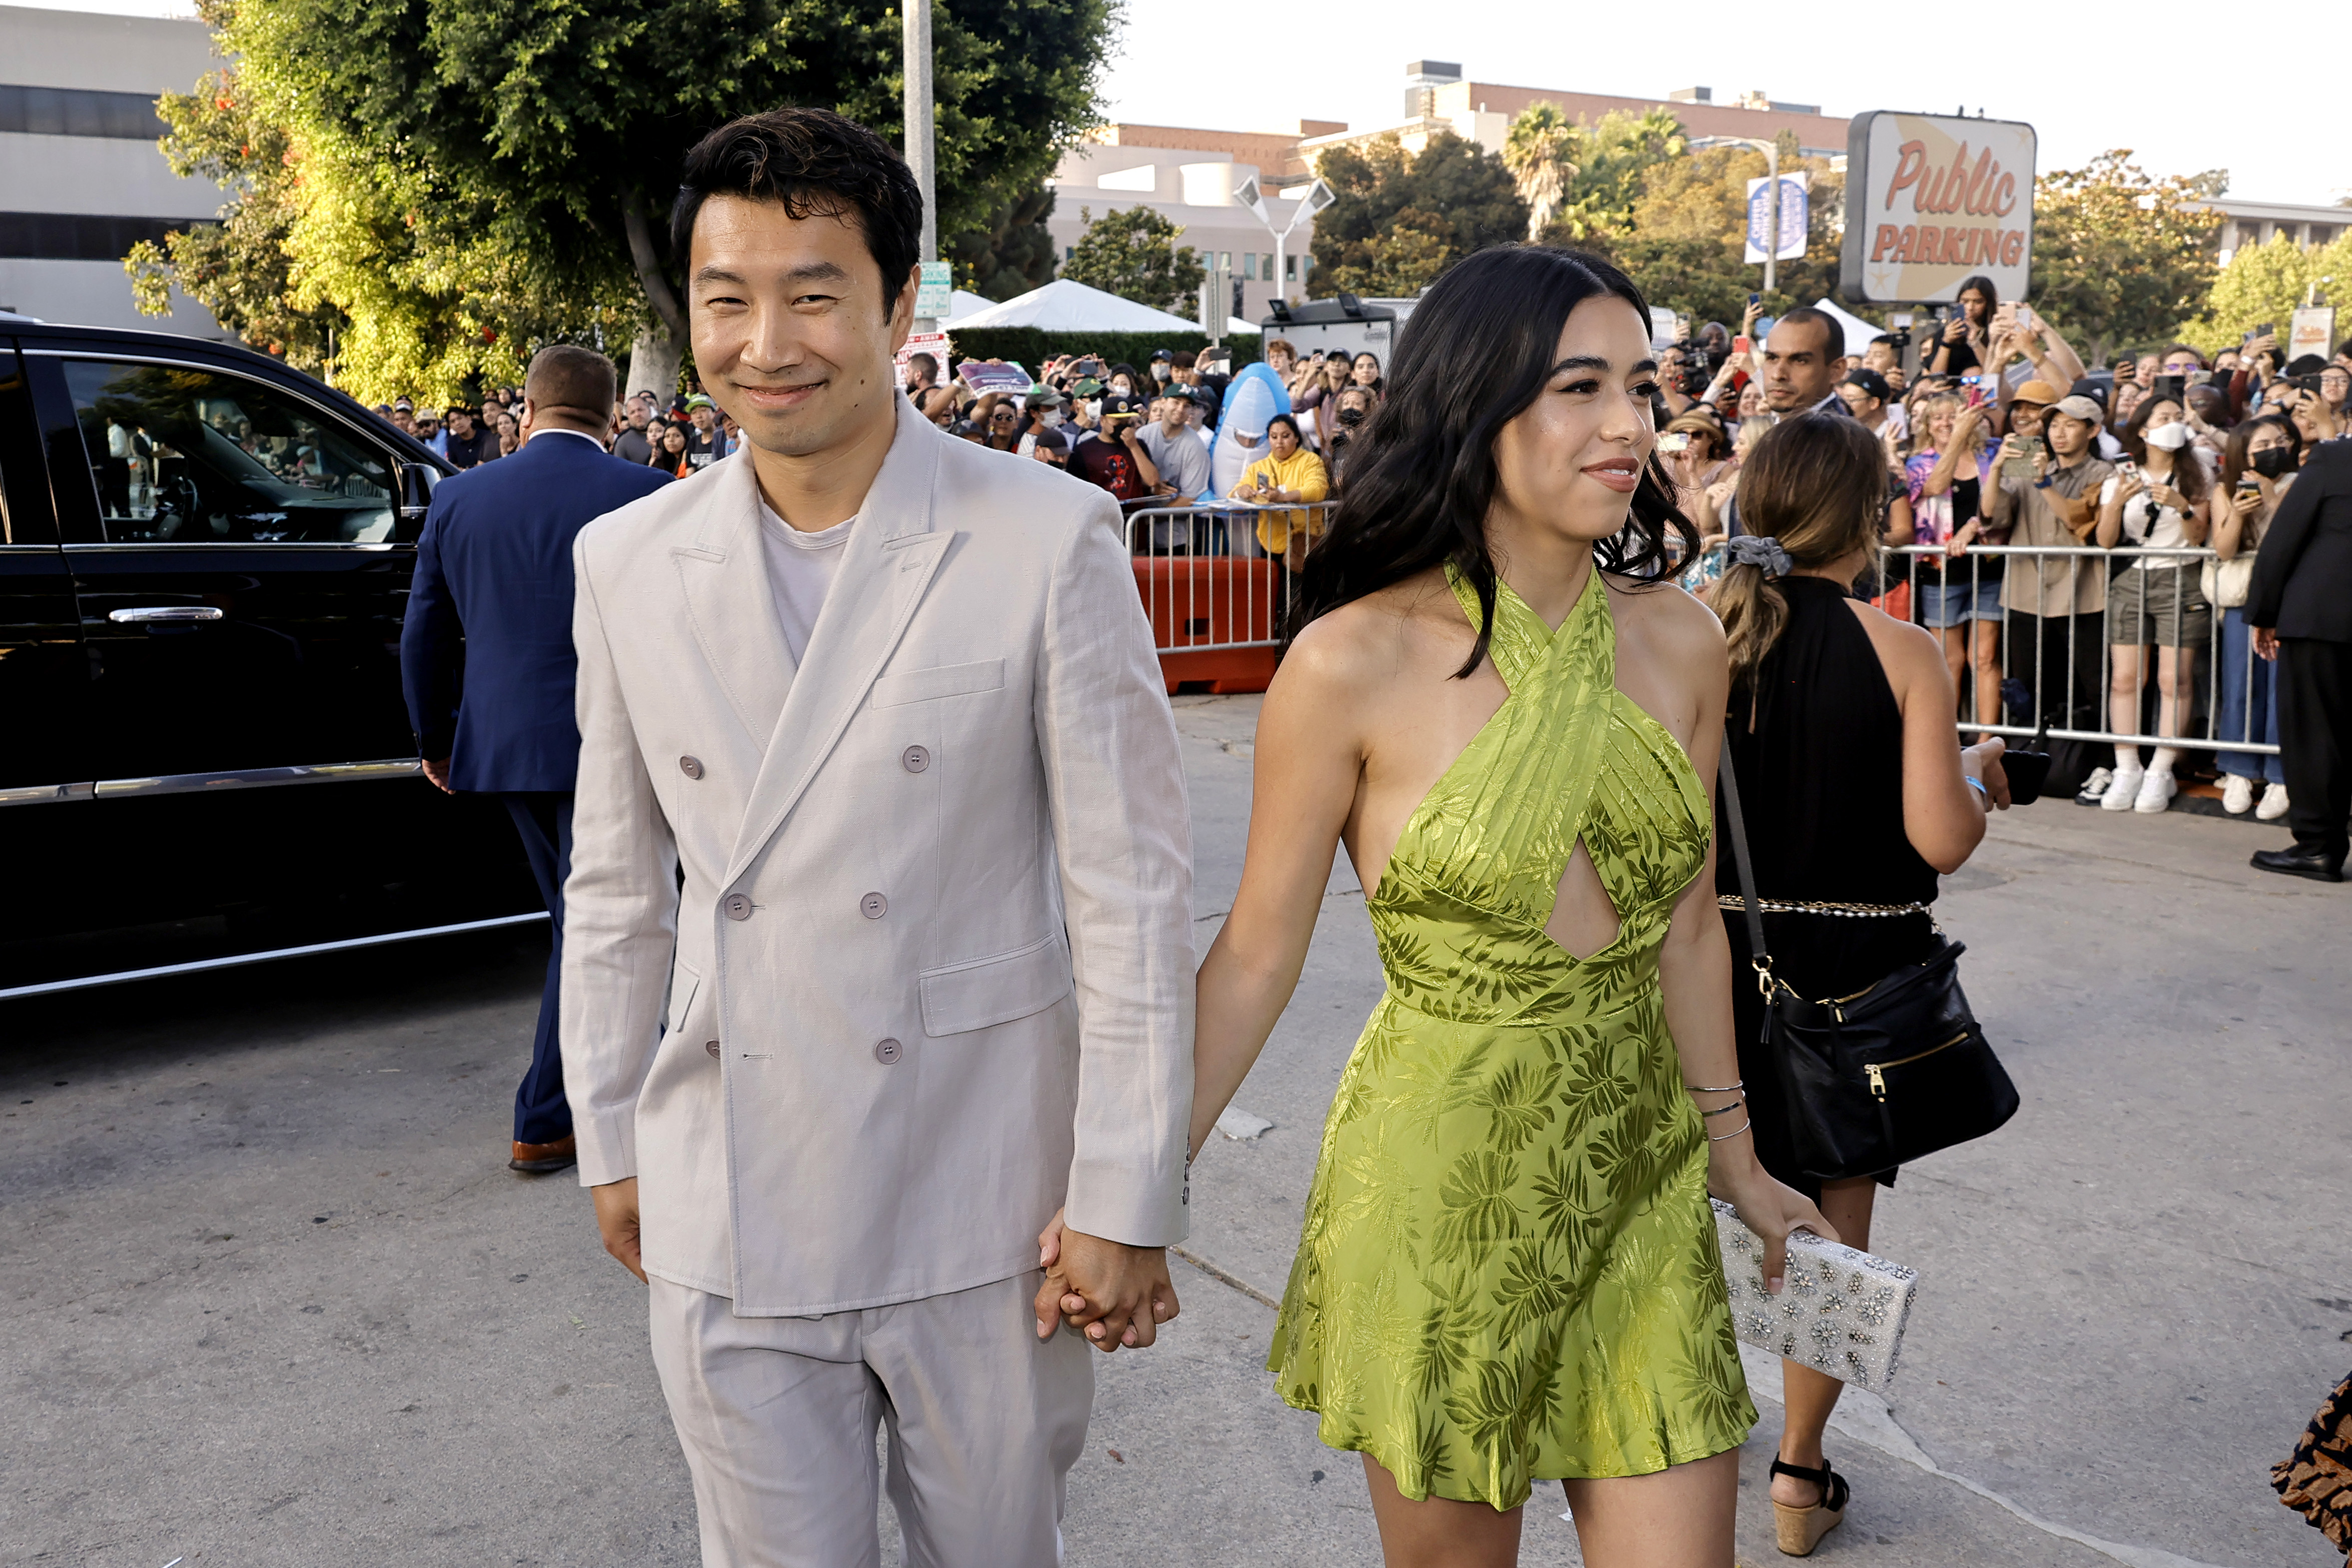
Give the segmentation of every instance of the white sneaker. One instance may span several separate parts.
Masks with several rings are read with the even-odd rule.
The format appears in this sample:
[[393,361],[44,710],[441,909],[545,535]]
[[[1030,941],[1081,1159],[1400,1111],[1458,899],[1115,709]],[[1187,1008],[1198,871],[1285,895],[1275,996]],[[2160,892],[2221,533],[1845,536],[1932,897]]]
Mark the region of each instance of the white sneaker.
[[2168,769],[2147,769],[2136,797],[2130,803],[2132,810],[2145,814],[2157,814],[2167,810],[2179,788],[2176,779]]
[[2267,786],[2255,812],[2258,820],[2265,821],[2275,821],[2285,815],[2291,807],[2286,787],[2279,783],[2272,783]]
[[2114,777],[2113,769],[2106,767],[2095,768],[2085,779],[2076,796],[2076,803],[2090,806],[2098,806]]
[[2133,810],[2147,775],[2144,768],[2117,768],[2113,773],[2108,786],[2099,801],[2102,809],[2111,811]]
[[2252,809],[2254,800],[2252,780],[2244,776],[2232,774],[2228,777],[2224,786],[2222,800],[2225,812],[2233,816],[2243,815]]

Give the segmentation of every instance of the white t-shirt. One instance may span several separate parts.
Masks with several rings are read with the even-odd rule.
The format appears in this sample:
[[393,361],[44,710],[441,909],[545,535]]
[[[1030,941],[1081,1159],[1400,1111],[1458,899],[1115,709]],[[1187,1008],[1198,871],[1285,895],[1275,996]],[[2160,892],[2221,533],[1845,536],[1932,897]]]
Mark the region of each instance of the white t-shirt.
[[857,517],[854,517],[820,532],[803,532],[791,528],[761,500],[761,514],[764,558],[777,614],[795,665],[803,662],[809,636],[823,607]]

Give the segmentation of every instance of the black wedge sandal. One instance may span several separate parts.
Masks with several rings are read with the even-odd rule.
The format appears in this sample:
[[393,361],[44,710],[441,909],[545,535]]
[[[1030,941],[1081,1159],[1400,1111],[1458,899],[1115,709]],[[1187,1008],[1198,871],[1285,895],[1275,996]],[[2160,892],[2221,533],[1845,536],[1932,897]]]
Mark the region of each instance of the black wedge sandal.
[[1784,1554],[1800,1557],[1811,1556],[1822,1539],[1840,1523],[1851,1493],[1846,1480],[1835,1473],[1826,1459],[1819,1469],[1788,1465],[1776,1455],[1769,1474],[1783,1475],[1815,1484],[1822,1489],[1822,1500],[1808,1508],[1798,1508],[1774,1501],[1778,1549]]

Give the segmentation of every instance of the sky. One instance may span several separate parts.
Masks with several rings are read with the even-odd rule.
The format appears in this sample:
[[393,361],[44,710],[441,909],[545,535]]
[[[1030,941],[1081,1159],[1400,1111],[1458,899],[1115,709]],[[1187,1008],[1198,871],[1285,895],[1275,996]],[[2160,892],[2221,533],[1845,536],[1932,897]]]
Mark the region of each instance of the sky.
[[[2118,25],[2114,7],[2045,5],[2023,22],[2004,12],[1951,14],[1990,19],[1966,48],[1944,43],[1945,30],[1914,25],[1930,13],[1832,8],[1811,30],[1796,32],[1797,9],[1708,0],[1565,7],[1556,0],[1495,0],[1449,7],[1444,19],[1405,0],[1327,0],[1279,8],[1234,0],[1131,0],[1104,90],[1113,120],[1228,130],[1294,131],[1301,117],[1375,129],[1402,118],[1403,65],[1417,57],[1458,62],[1471,80],[1643,98],[1702,84],[1721,102],[1750,88],[1843,118],[1875,109],[1950,112],[1958,108],[2037,126],[2041,171],[2079,166],[2105,149],[2128,146],[2152,174],[2230,170],[2230,193],[2249,199],[2325,204],[2352,193],[2352,139],[2273,131],[2276,116],[2218,109],[2244,52],[2224,44],[2211,73],[2184,67],[2179,29]],[[188,0],[69,0],[54,7],[139,15],[193,15]],[[1758,13],[1770,16],[1771,37],[1749,36]]]

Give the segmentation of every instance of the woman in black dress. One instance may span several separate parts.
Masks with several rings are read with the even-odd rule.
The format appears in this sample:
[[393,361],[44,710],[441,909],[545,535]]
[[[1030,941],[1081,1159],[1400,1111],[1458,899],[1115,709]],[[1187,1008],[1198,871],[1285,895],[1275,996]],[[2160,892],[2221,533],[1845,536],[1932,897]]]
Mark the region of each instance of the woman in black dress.
[[[1883,453],[1867,431],[1845,416],[1810,413],[1780,423],[1756,445],[1740,473],[1737,503],[1750,535],[1731,540],[1732,559],[1710,599],[1727,632],[1733,671],[1727,756],[1736,768],[1775,977],[1805,998],[1849,997],[1929,953],[1938,873],[1958,870],[1982,837],[1987,811],[2008,801],[1998,737],[1963,751],[1958,744],[1952,678],[1935,635],[1852,598],[1848,587],[1873,559],[1887,496]],[[1825,1183],[1796,1168],[1776,1066],[1759,1041],[1764,1001],[1748,978],[1749,949],[1732,855],[1717,855],[1717,881],[1734,954],[1740,1066],[1759,1159],[1773,1176],[1815,1199],[1843,1243],[1866,1249],[1876,1185],[1893,1186],[1895,1173]],[[1821,1456],[1822,1435],[1843,1384],[1797,1362],[1784,1362],[1785,1427],[1771,1484],[1782,1552],[1803,1556],[1841,1519],[1847,1489]]]

